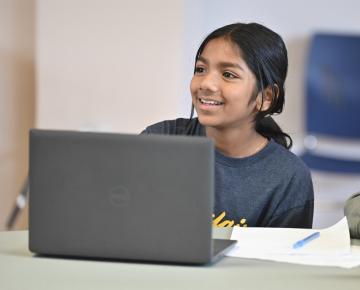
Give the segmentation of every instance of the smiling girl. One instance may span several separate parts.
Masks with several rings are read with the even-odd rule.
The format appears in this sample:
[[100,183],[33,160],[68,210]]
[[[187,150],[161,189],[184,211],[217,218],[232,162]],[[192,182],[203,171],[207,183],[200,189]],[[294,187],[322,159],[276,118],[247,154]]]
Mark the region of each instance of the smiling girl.
[[[284,105],[284,84],[286,77],[288,64],[286,47],[281,37],[271,30],[257,23],[244,24],[236,23],[219,28],[207,36],[200,46],[196,55],[194,73],[190,86],[192,98],[192,111],[190,119],[179,119],[157,123],[146,128],[143,133],[152,134],[165,134],[205,136],[213,140],[216,148],[215,157],[216,162],[215,167],[215,205],[213,223],[218,226],[306,227],[312,227],[314,198],[312,182],[309,170],[299,158],[289,151],[292,144],[290,136],[283,132],[270,116],[275,113],[281,113]],[[194,108],[197,113],[198,118],[193,118]]]

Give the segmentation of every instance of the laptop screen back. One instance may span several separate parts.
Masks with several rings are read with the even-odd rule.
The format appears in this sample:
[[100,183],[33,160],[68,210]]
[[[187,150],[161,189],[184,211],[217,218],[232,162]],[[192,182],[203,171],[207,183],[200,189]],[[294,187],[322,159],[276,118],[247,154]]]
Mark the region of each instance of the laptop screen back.
[[208,139],[199,137],[153,135],[138,135],[60,131],[32,130],[30,134],[30,161],[29,242],[30,250],[36,253],[43,254],[103,258],[189,263],[207,263],[211,258],[211,217],[213,209],[214,181],[214,150],[212,142]]

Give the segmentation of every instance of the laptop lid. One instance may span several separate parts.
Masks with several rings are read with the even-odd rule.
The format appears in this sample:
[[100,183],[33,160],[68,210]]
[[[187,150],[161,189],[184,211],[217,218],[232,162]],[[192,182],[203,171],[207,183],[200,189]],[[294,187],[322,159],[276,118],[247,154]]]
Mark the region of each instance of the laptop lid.
[[213,208],[214,184],[214,147],[209,139],[202,137],[151,135],[139,135],[39,130],[30,130],[30,184],[29,207],[29,247],[31,251],[40,254],[101,258],[141,260],[183,263],[208,263],[212,257],[211,220]]

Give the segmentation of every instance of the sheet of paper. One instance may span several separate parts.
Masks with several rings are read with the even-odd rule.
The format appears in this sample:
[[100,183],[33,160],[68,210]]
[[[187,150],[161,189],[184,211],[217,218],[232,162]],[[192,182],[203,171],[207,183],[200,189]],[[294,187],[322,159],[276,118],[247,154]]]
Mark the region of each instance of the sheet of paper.
[[[274,228],[251,228],[235,227],[230,238],[238,241],[236,246],[226,255],[234,257],[262,259],[285,262],[303,264],[309,265],[336,266],[348,268],[360,265],[360,253],[351,248],[351,242],[346,217],[334,225],[328,228],[320,230],[310,229]],[[321,233],[317,239],[313,240],[301,248],[297,249],[293,249],[293,244],[297,241],[304,238],[317,231]]]

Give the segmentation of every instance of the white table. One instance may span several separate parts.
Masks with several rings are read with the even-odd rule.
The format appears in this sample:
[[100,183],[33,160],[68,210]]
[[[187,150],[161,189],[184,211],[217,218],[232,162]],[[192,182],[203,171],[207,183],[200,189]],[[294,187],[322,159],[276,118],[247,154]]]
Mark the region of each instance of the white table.
[[[227,289],[254,289],[259,290],[264,289],[268,290],[295,289],[305,290],[316,289],[329,289],[343,290],[360,289],[360,267],[347,270],[333,267],[316,267],[247,259],[225,257],[218,262],[210,266],[186,266],[155,264],[133,263],[114,261],[100,261],[35,257],[28,251],[28,231],[23,231],[13,232],[0,232],[0,290],[22,290],[29,289],[40,290],[44,289],[48,290],[55,289],[63,290],[76,289],[124,289],[128,290],[135,289],[214,289],[218,290]],[[218,231],[217,236],[229,236],[225,231]]]

